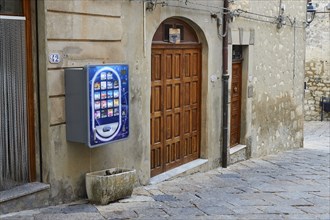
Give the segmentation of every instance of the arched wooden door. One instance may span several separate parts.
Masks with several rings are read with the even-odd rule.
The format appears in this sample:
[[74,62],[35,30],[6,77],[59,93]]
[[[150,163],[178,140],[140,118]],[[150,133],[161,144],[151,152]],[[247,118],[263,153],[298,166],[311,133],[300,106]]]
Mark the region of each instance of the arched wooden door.
[[[156,33],[153,41],[152,50],[151,91],[151,107],[150,111],[151,115],[150,121],[151,125],[151,176],[154,176],[183,164],[189,162],[198,158],[200,153],[200,141],[201,131],[200,127],[201,97],[201,46],[198,42],[196,35],[192,28],[182,21],[174,19],[169,19],[164,21]],[[167,42],[169,32],[166,28],[180,29],[180,36],[176,35],[181,41],[174,44]]]

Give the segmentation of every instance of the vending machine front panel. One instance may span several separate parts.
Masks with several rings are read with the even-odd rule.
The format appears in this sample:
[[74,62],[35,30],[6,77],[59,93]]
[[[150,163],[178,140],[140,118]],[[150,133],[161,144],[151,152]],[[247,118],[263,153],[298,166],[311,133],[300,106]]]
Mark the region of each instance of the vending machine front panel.
[[128,65],[116,64],[111,65],[91,65],[87,66],[87,70],[89,79],[89,131],[89,146],[94,147],[128,137],[129,133],[129,72]]

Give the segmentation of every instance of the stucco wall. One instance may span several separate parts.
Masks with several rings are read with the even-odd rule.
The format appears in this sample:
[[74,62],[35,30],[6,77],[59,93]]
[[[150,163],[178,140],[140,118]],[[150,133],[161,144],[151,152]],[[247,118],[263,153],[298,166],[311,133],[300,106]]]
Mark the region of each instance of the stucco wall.
[[[203,12],[193,14],[188,10],[171,7],[163,7],[157,6],[154,11],[143,14],[143,1],[116,0],[112,1],[105,0],[91,1],[70,0],[63,4],[63,0],[48,0],[39,4],[40,18],[39,22],[40,28],[39,39],[43,56],[40,62],[41,103],[42,133],[42,165],[43,181],[51,184],[51,197],[54,202],[63,202],[86,196],[84,174],[89,172],[114,167],[136,168],[138,176],[138,184],[147,184],[150,178],[150,109],[151,79],[150,75],[151,63],[151,41],[156,30],[162,21],[169,17],[176,16],[185,17],[185,21],[191,24],[196,31],[203,45],[202,99],[202,142],[201,157],[209,159],[209,167],[215,167],[219,165],[220,156],[221,80],[221,42],[216,33],[216,26],[209,13]],[[128,139],[97,148],[91,149],[81,144],[67,142],[65,134],[66,125],[65,106],[64,68],[83,66],[87,64],[103,64],[105,63],[128,63],[130,70],[130,135]],[[58,64],[50,64],[47,60],[49,53],[59,53],[63,60]],[[218,79],[211,83],[209,79],[212,74]]]
[[[164,19],[175,16],[185,20],[194,28],[203,47],[202,53],[201,148],[201,157],[208,160],[209,169],[218,166],[221,159],[222,91],[222,40],[218,35],[215,19],[211,18],[209,8],[199,5],[189,6],[205,10],[186,9],[185,1],[170,1],[170,5],[163,7],[159,5],[152,11],[143,12],[143,1],[135,0],[83,0],[69,0],[64,5],[62,0],[47,0],[38,4],[39,32],[39,62],[41,133],[42,171],[43,181],[51,184],[51,197],[54,202],[63,202],[86,196],[84,174],[89,172],[114,167],[136,168],[138,176],[138,184],[147,184],[150,178],[150,130],[151,44],[154,33]],[[245,116],[244,129],[246,136],[241,139],[252,147],[252,156],[258,156],[302,146],[303,112],[304,29],[287,26],[277,29],[276,25],[239,18],[235,18],[231,25],[232,43],[239,38],[239,28],[243,29],[244,37],[253,38],[253,42],[249,42],[244,53],[249,65],[245,64],[245,90],[251,89],[251,94],[245,99],[246,107],[242,112]],[[130,135],[128,139],[97,148],[91,149],[83,145],[66,141],[66,121],[64,107],[65,96],[64,77],[64,68],[104,63],[128,63],[130,68]],[[255,1],[236,1],[232,8],[241,7],[252,12],[278,14],[278,5],[275,1],[259,3]],[[305,1],[283,1],[286,5],[286,14],[304,21]],[[49,64],[48,55],[55,52],[61,54],[62,60],[59,64]],[[204,4],[221,6],[222,1],[203,1]],[[216,7],[213,11],[220,11]]]
[[[312,120],[317,121],[321,120],[321,114],[320,101],[322,96],[326,97],[330,97],[330,27],[330,11],[325,8],[329,1],[321,0],[312,1],[318,4],[317,12],[329,12],[327,13],[316,13],[315,18],[306,30],[306,53],[305,76],[306,87],[305,94],[305,104],[304,108],[305,112],[305,120],[310,121]],[[324,113],[323,120],[330,120],[330,113]]]
[[[303,146],[303,89],[305,48],[305,31],[303,27],[305,19],[306,1],[284,1],[281,1],[285,8],[283,16],[289,16],[291,20],[286,19],[286,24],[278,29],[275,19],[279,14],[279,8],[280,1],[235,1],[231,6],[232,9],[239,9],[254,13],[256,14],[242,13],[231,22],[232,44],[240,44],[239,41],[244,41],[244,37],[250,37],[248,32],[253,32],[253,44],[248,47],[253,50],[253,54],[248,56],[249,61],[243,60],[243,62],[249,62],[251,66],[247,78],[247,87],[253,87],[253,96],[248,99],[252,106],[251,111],[247,111],[247,117],[251,117],[251,124],[247,124],[245,129],[249,130],[243,138],[246,142],[251,141],[251,156],[256,157],[294,148],[298,148]],[[293,21],[296,20],[296,25],[291,25],[290,20]]]

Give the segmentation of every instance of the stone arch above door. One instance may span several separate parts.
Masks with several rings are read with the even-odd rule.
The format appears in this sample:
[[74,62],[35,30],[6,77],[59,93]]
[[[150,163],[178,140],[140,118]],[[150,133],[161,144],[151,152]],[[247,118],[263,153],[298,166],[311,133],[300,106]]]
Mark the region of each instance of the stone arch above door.
[[180,43],[199,43],[199,40],[196,32],[188,23],[181,19],[172,17],[165,20],[160,24],[156,31],[152,40],[153,43],[169,43],[169,36],[168,38],[170,28],[179,29],[180,29]]

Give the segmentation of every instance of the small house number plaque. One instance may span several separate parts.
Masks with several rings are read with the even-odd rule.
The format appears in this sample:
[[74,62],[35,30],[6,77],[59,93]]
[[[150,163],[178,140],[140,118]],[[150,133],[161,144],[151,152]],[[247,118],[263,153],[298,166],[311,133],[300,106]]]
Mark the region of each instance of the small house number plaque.
[[57,64],[60,63],[61,59],[60,54],[58,53],[51,53],[49,56],[49,62],[53,64]]

